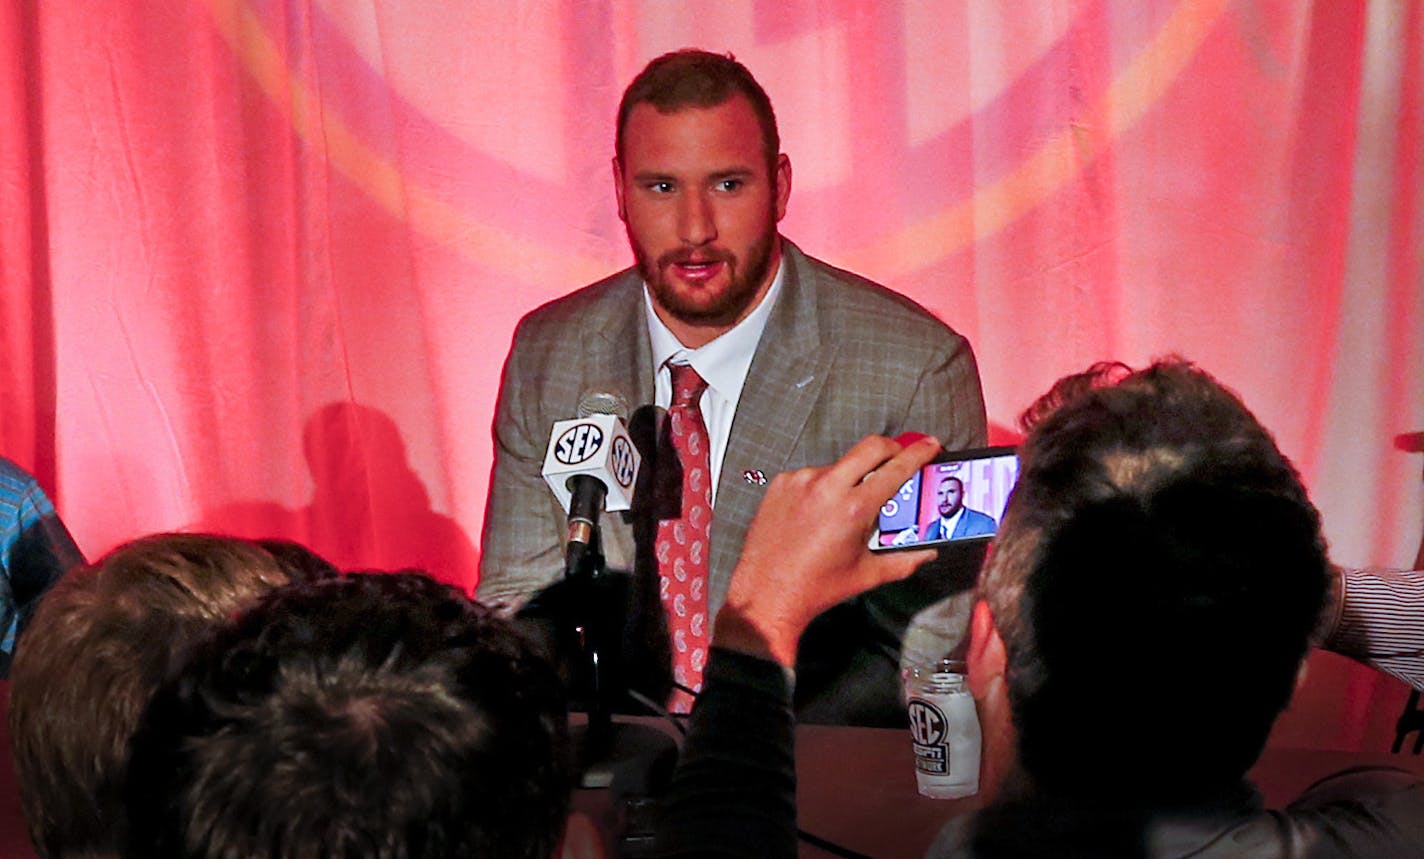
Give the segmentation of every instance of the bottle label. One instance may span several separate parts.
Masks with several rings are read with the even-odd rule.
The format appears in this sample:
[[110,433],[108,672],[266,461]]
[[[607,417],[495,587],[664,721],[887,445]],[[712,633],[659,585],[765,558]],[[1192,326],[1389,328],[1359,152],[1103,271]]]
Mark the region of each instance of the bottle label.
[[950,749],[948,741],[948,722],[943,711],[932,702],[919,698],[912,698],[908,704],[908,718],[912,738],[916,770],[927,775],[948,775],[950,771]]

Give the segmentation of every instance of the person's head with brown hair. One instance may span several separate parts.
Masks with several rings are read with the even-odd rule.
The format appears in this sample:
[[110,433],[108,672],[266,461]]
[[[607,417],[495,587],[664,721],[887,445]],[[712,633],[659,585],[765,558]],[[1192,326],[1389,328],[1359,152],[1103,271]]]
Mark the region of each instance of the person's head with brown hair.
[[178,671],[156,690],[131,741],[125,796],[129,817],[127,856],[137,859],[191,859],[229,857],[280,859],[461,859],[480,856],[543,859],[554,855],[568,817],[571,777],[564,692],[556,673],[514,624],[455,588],[414,571],[351,574],[337,580],[304,583],[274,590],[236,620],[196,646]]
[[665,115],[690,108],[710,108],[724,103],[735,96],[745,97],[761,131],[760,143],[768,171],[775,171],[781,143],[774,111],[768,95],[745,66],[729,54],[725,55],[690,48],[667,53],[652,60],[627,87],[620,102],[616,123],[615,156],[621,163],[625,154],[625,135],[630,116],[637,105],[648,104]]
[[[1101,364],[1061,381],[1027,413],[1019,479],[978,585],[981,599],[971,624],[970,679],[983,701],[1006,692],[1020,765],[1040,792],[1058,797],[1112,795],[1118,803],[1191,803],[1232,789],[1258,757],[1273,723],[1289,699],[1326,597],[1330,573],[1320,520],[1294,467],[1242,400],[1209,374],[1180,359],[1166,359],[1136,373],[1119,364]],[[1222,701],[1230,702],[1231,719],[1218,719]]]
[[790,159],[782,153],[771,102],[747,69],[731,57],[689,48],[654,59],[630,84],[619,107],[613,174],[619,214],[657,315],[682,344],[695,349],[728,331],[757,307],[770,290],[780,266],[782,247],[777,225],[786,214],[792,179]]
[[229,619],[271,588],[287,583],[290,576],[274,556],[250,541],[203,534],[157,534],[120,546],[92,565],[72,572],[41,602],[11,673],[10,729],[16,772],[31,838],[41,858],[116,856],[123,839],[122,783],[130,738],[154,690],[180,660],[189,645]]

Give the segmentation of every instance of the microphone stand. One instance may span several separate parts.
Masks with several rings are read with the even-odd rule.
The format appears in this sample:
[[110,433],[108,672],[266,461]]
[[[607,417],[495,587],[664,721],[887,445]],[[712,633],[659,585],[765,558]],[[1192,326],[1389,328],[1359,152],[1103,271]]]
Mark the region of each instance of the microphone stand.
[[591,528],[587,541],[571,541],[567,549],[565,574],[577,609],[573,623],[579,650],[578,662],[587,676],[589,693],[587,723],[571,729],[580,790],[610,790],[610,807],[615,813],[609,829],[617,835],[620,857],[651,856],[656,814],[656,800],[670,781],[679,750],[672,736],[650,725],[613,721],[613,712],[621,691],[613,685],[618,672],[613,670],[621,634],[621,624],[615,624],[612,611],[599,611],[603,604],[599,594],[611,591],[598,585],[610,584],[597,528]]
[[578,646],[578,666],[586,679],[589,692],[588,705],[588,721],[585,727],[580,753],[610,745],[612,732],[612,704],[603,649],[607,631],[597,620],[598,612],[587,610],[599,604],[597,585],[606,573],[606,563],[596,537],[586,542],[572,541],[568,544],[565,577],[569,581],[574,605],[583,607],[574,623],[575,640]]

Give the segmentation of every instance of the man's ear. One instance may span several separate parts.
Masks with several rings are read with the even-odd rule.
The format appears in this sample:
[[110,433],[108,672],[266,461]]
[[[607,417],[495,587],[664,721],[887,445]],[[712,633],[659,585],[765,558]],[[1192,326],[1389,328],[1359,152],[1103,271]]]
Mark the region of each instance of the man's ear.
[[791,163],[788,156],[783,153],[778,155],[774,176],[774,206],[776,222],[780,222],[785,216],[791,191],[792,177]]
[[967,657],[968,684],[975,700],[982,732],[980,795],[985,804],[992,802],[1012,779],[1017,771],[1017,734],[1014,728],[1005,675],[1007,663],[1006,650],[987,603],[982,600],[975,603],[970,622],[970,641]]
[[1311,653],[1309,650],[1301,660],[1298,666],[1292,695],[1297,694],[1307,681],[1309,672],[1309,660]]
[[616,196],[618,213],[620,220],[626,223],[627,219],[621,165],[616,154],[611,160],[611,164]]
[[977,698],[987,689],[988,684],[1004,674],[1007,660],[1005,648],[987,603],[983,599],[975,602],[970,621],[970,637],[967,658],[967,673],[971,690]]

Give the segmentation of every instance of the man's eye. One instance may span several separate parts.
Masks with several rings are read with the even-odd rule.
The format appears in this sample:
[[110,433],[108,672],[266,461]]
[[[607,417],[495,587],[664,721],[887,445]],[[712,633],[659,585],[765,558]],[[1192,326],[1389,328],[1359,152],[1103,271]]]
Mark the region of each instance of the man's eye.
[[656,194],[664,194],[672,192],[673,186],[672,182],[662,181],[648,183],[647,189]]
[[715,187],[719,190],[726,192],[733,192],[739,190],[744,184],[743,180],[732,178],[720,180]]

